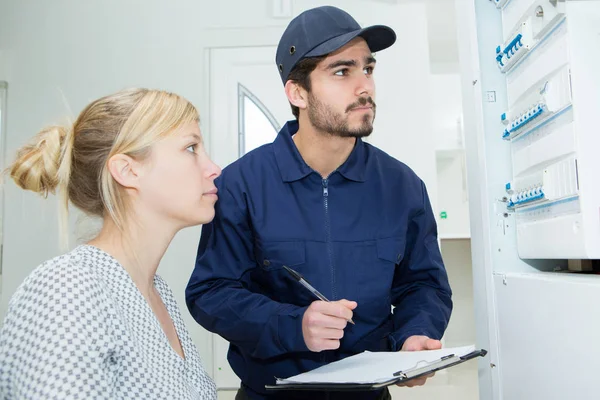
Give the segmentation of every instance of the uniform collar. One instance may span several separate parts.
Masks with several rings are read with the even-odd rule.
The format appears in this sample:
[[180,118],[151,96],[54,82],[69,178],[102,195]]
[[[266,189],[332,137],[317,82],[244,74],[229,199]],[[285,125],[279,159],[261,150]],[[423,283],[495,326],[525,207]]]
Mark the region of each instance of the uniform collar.
[[[292,137],[299,130],[299,125],[297,121],[293,120],[288,122],[284,125],[273,143],[274,153],[283,182],[290,182],[302,179],[314,171],[304,161],[295,144]],[[337,170],[345,179],[364,183],[367,163],[366,145],[361,139],[357,139],[355,146],[348,158]]]

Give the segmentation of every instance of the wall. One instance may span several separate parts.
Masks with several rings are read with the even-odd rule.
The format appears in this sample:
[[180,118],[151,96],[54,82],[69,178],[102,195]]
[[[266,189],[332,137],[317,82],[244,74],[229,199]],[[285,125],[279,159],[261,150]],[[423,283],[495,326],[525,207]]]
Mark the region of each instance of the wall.
[[445,239],[441,241],[441,251],[448,274],[450,283],[453,293],[453,300],[454,306],[453,311],[449,325],[445,334],[445,345],[449,347],[454,347],[475,344],[475,327],[473,303],[473,292],[472,288],[473,284],[471,256],[471,243],[469,239]]
[[[455,152],[452,156],[445,155],[437,157],[437,179],[438,201],[439,212],[438,213],[438,231],[440,239],[459,239],[470,238],[468,193],[466,182],[466,170],[464,150]],[[446,213],[446,219],[440,216],[441,213]]]
[[[432,73],[431,78],[431,109],[434,116],[432,120],[432,129],[435,140],[437,173],[438,207],[438,230],[441,238],[470,238],[468,193],[466,182],[466,168],[464,146],[464,134],[462,126],[462,104],[460,78],[460,73],[446,73],[442,74]],[[439,63],[434,63],[431,70],[440,70]],[[446,213],[446,218],[439,217],[442,212]]]
[[[0,11],[0,80],[9,81],[7,125],[7,152],[10,161],[15,151],[45,125],[64,121],[64,117],[74,117],[90,100],[126,87],[141,86],[164,89],[180,93],[199,107],[203,126],[207,126],[208,94],[206,51],[207,47],[275,45],[288,20],[269,18],[269,1],[263,0],[196,1],[186,0],[158,1],[91,0],[83,2],[72,0],[21,0],[2,3]],[[378,55],[379,108],[376,129],[372,142],[413,167],[428,186],[434,205],[436,197],[435,159],[428,121],[429,85],[426,25],[424,6],[418,2],[404,2],[400,4],[374,3],[365,9],[366,0],[329,2],[360,16],[360,23],[388,23],[396,29],[400,39],[393,48]],[[57,202],[52,197],[44,201],[34,194],[21,191],[11,182],[6,182],[2,295],[0,306],[0,318],[4,315],[10,297],[20,282],[37,264],[60,253],[57,223]],[[212,364],[211,337],[189,317],[183,301],[183,290],[193,267],[200,228],[190,228],[177,235],[158,270],[170,283],[181,307],[188,326],[206,363]],[[308,7],[323,4],[318,1],[298,0],[293,3],[295,14]],[[78,235],[73,235],[71,245],[75,245]],[[204,132],[208,143],[212,132]]]

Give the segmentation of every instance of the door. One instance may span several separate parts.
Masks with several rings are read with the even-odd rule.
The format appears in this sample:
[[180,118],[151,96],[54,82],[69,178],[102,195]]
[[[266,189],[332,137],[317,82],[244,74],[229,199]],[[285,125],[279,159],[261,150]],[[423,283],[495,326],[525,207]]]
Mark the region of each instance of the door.
[[212,159],[221,167],[228,165],[247,152],[263,144],[272,142],[281,126],[288,120],[294,118],[275,64],[276,46],[267,46],[263,47],[253,47],[218,49],[210,49],[210,150]]
[[[280,128],[288,120],[294,118],[275,64],[276,46],[263,47],[221,48],[210,50],[210,116],[208,137],[211,158],[220,166],[224,167],[251,150],[274,140]],[[239,387],[240,381],[231,369],[227,361],[227,352],[229,343],[219,336],[213,335],[213,375],[218,389],[234,389]]]

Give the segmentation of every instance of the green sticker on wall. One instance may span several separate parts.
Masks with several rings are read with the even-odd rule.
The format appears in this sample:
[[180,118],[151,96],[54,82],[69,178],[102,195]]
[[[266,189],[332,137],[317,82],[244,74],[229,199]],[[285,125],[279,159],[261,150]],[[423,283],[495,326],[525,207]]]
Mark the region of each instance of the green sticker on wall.
[[442,211],[440,214],[441,219],[447,219],[448,215],[447,217],[447,213],[446,211]]

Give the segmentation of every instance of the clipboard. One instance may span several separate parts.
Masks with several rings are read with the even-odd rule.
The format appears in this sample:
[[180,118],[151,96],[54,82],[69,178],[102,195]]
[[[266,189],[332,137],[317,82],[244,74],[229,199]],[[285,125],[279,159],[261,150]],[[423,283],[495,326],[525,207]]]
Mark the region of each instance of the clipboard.
[[[276,378],[276,385],[266,385],[265,388],[272,391],[291,390],[330,391],[364,391],[377,390],[387,386],[404,383],[413,379],[425,376],[432,373],[458,365],[470,360],[480,357],[485,357],[488,352],[484,349],[478,349],[462,355],[448,354],[440,358],[433,361],[423,361],[418,363],[411,368],[407,368],[393,372],[387,379],[381,379],[374,382],[329,382],[325,381],[303,382],[294,382],[293,378],[283,379]],[[305,374],[301,374],[296,377],[299,377]]]

